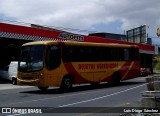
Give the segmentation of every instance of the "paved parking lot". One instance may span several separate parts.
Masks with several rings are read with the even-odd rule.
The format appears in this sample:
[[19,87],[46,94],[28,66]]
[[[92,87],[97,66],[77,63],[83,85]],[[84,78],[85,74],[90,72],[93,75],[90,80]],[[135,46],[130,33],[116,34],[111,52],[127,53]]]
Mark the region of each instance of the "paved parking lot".
[[11,82],[0,78],[0,90],[12,89],[23,88],[28,88],[32,86],[24,86],[12,85]]

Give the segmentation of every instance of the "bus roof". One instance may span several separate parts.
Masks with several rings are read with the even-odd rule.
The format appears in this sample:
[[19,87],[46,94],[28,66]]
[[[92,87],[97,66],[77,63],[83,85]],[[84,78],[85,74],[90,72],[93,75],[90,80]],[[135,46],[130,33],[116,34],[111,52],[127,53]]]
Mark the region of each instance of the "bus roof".
[[22,45],[22,46],[33,45],[37,45],[41,44],[45,45],[54,44],[61,44],[68,45],[83,46],[100,46],[98,47],[102,46],[100,47],[104,46],[102,47],[108,47],[106,46],[111,47],[128,47],[126,48],[133,47],[138,48],[138,46],[136,45],[128,45],[124,44],[110,43],[99,43],[85,42],[70,41],[65,41],[61,42],[57,41],[38,41],[34,42],[29,42]]

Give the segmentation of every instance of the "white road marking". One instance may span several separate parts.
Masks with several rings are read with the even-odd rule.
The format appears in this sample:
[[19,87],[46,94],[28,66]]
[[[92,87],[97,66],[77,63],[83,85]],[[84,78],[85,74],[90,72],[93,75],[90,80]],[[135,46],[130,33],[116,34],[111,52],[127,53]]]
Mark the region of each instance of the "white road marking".
[[125,90],[121,91],[111,94],[99,97],[91,99],[90,99],[83,101],[73,103],[59,106],[57,107],[66,107],[78,104],[88,102],[97,100],[108,97],[122,93],[127,92],[127,91],[135,89],[143,86],[147,84],[146,83],[144,84],[130,88]]
[[[64,107],[72,106],[78,104],[84,103],[97,100],[109,97],[123,93],[131,90],[136,89],[143,86],[147,84],[146,82],[145,84],[143,84],[138,86],[132,87],[128,89],[114,93],[107,95],[95,98],[86,100],[73,103],[63,105],[57,106],[57,108]],[[15,114],[11,115],[6,115],[8,116],[12,116],[23,115],[25,114]],[[35,100],[36,101],[44,100],[47,98],[43,99]],[[21,103],[23,102],[18,102]],[[53,109],[55,109],[54,107]],[[51,99],[51,98],[50,97],[50,99]],[[32,101],[33,103],[33,100]],[[51,109],[52,109],[52,108],[51,107]]]

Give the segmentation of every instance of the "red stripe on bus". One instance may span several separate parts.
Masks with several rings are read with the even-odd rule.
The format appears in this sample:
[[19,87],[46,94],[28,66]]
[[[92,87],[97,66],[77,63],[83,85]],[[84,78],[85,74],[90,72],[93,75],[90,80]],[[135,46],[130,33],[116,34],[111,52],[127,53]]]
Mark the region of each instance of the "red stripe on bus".
[[[126,68],[129,69],[128,68],[131,64],[131,62],[127,62],[118,70],[114,72],[120,72],[121,77],[123,77],[128,70],[126,70]],[[104,78],[102,81],[107,82],[111,81],[112,79],[112,75],[109,76]]]
[[[136,78],[138,74],[139,75],[140,75],[140,71],[139,66],[140,64],[138,62],[134,62],[133,66],[131,68],[128,73],[124,78],[124,80],[131,79],[132,78]],[[137,70],[138,68],[139,70]]]
[[83,78],[76,70],[72,64],[73,63],[64,63],[65,66],[68,73],[73,75],[74,77],[74,79],[75,83],[80,84],[80,83],[89,82],[89,81]]
[[[68,73],[73,75],[75,78],[74,79],[75,83],[79,84],[82,83],[92,82],[93,81],[89,81],[80,75],[79,72],[76,71],[76,70],[72,64],[73,63],[64,63],[65,66]],[[120,72],[121,76],[122,78],[128,70],[126,70],[127,67],[128,69],[131,64],[131,62],[127,62],[118,70],[116,71],[119,72]],[[125,79],[123,80],[128,79],[134,75],[137,76],[137,73],[132,70],[136,65],[137,67],[137,63],[135,61],[133,65],[134,66],[132,66],[130,71],[128,73],[124,78]],[[112,79],[112,75],[106,77],[102,80],[100,81],[106,81],[106,82],[111,80]]]

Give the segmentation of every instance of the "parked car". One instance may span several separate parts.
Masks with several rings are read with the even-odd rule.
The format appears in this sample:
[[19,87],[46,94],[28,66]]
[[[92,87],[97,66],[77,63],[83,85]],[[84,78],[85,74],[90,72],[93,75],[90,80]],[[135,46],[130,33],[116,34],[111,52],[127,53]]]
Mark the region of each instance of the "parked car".
[[6,66],[3,70],[0,70],[0,77],[11,81],[13,85],[16,85],[17,83],[17,73],[18,61],[13,61],[8,65],[10,66]]
[[151,74],[151,72],[149,68],[140,68],[140,76],[147,76]]

